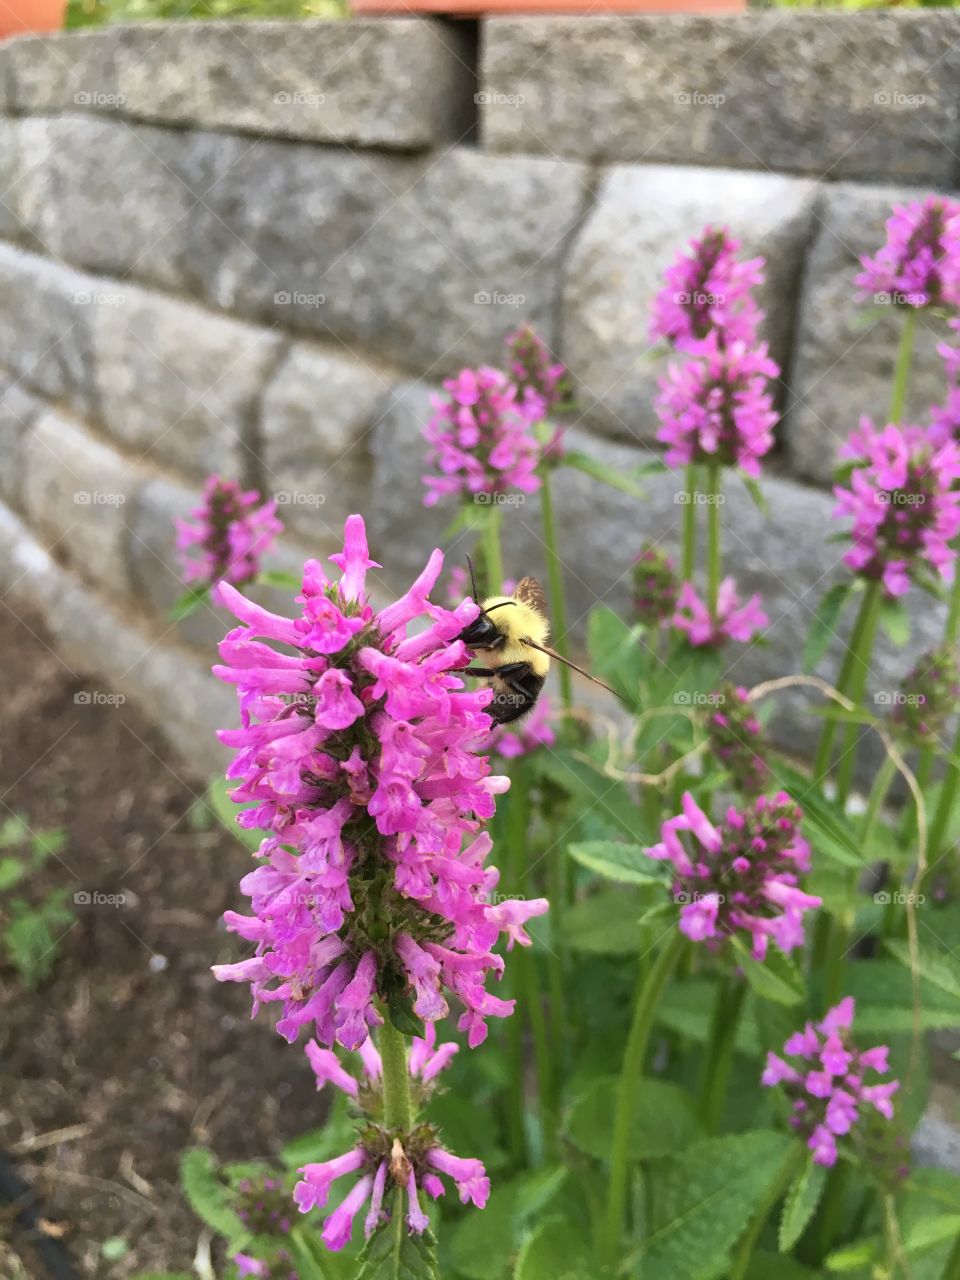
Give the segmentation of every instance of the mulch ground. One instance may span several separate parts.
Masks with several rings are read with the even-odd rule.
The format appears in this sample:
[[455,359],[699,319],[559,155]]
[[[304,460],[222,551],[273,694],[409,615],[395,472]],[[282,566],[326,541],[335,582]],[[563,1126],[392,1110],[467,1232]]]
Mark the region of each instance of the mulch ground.
[[[241,944],[217,924],[223,909],[243,906],[236,882],[250,866],[249,854],[207,819],[198,803],[206,782],[189,776],[130,704],[75,700],[80,691],[110,691],[65,669],[32,621],[28,627],[0,604],[0,696],[5,722],[0,741],[0,820],[21,812],[34,830],[64,827],[67,844],[30,884],[28,895],[61,887],[91,897],[72,908],[76,917],[58,942],[54,973],[38,990],[26,989],[0,953],[0,1147],[39,1199],[39,1213],[62,1239],[79,1276],[116,1280],[144,1270],[189,1270],[202,1229],[181,1198],[177,1174],[179,1155],[189,1144],[209,1144],[222,1158],[245,1159],[274,1154],[283,1142],[317,1121],[317,1098],[304,1056],[281,1041],[265,1022],[250,1023],[247,989],[214,982],[208,969],[216,960],[237,959]],[[48,1272],[0,1201],[0,1277],[44,1280]],[[124,1239],[129,1251],[117,1262],[103,1256],[102,1244]],[[120,906],[96,900],[96,895],[124,895]]]

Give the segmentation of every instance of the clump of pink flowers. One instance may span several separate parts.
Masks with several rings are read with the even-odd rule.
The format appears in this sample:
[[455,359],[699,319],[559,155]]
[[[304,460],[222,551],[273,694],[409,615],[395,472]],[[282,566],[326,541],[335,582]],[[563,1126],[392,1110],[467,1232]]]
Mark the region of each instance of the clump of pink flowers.
[[530,325],[525,324],[510,333],[505,340],[508,373],[518,387],[520,398],[529,408],[536,420],[543,420],[558,412],[564,412],[570,408],[569,376],[566,366],[553,358],[545,343]]
[[670,364],[666,378],[661,379],[655,406],[661,422],[656,438],[667,446],[665,460],[668,466],[714,462],[726,466],[738,466],[751,477],[760,475],[760,459],[774,446],[773,428],[778,418],[768,380],[779,376],[779,366],[768,356],[766,344],[751,347],[738,340],[725,347],[714,330],[699,345],[699,355],[681,365]]
[[759,797],[751,806],[741,809],[730,805],[721,824],[715,825],[698,805],[689,791],[682,797],[682,813],[665,821],[661,829],[661,842],[644,850],[653,859],[670,862],[674,871],[674,899],[681,903],[679,928],[688,937],[715,947],[738,932],[749,936],[753,958],[764,960],[770,940],[785,953],[804,943],[804,912],[821,905],[821,899],[800,889],[799,876],[810,869],[810,847],[798,830],[802,812],[786,793]]
[[924,427],[888,425],[878,430],[866,416],[841,449],[839,458],[853,463],[847,487],[839,483],[833,490],[838,501],[834,515],[852,518],[852,546],[843,557],[846,564],[867,579],[881,580],[889,597],[904,595],[918,571],[925,565],[949,581],[957,553],[950,544],[960,531],[960,492],[953,488],[960,475],[960,447],[952,441],[941,442]]
[[239,586],[251,582],[258,575],[263,556],[269,551],[284,528],[276,513],[275,504],[272,500],[264,502],[255,490],[245,491],[235,482],[215,475],[208,478],[203,488],[201,504],[190,512],[190,518],[176,520],[177,546],[180,551],[183,577],[187,584],[212,585],[222,580]]
[[893,1119],[892,1098],[899,1088],[898,1080],[867,1084],[868,1072],[880,1076],[889,1074],[888,1046],[879,1046],[861,1051],[852,1043],[851,1032],[855,1009],[854,998],[843,998],[816,1026],[808,1022],[803,1030],[793,1034],[784,1045],[784,1058],[770,1051],[761,1081],[764,1086],[782,1085],[793,1102],[792,1127],[805,1135],[815,1163],[829,1167],[834,1165],[838,1157],[837,1140],[852,1133],[865,1103],[889,1121]]
[[751,346],[756,340],[761,314],[750,291],[764,281],[764,259],[760,257],[742,261],[737,257],[742,245],[724,229],[707,227],[699,239],[694,239],[664,273],[664,286],[655,297],[650,331],[651,341],[665,339],[678,350],[696,353],[711,335],[717,335],[722,346],[740,343]]
[[923,654],[914,667],[903,680],[890,717],[891,724],[909,745],[924,747],[946,734],[949,721],[960,702],[960,667],[955,650],[948,646]]
[[427,492],[423,503],[429,507],[448,495],[492,495],[514,491],[533,493],[541,486],[536,470],[542,451],[533,428],[542,419],[543,402],[539,396],[521,398],[517,385],[504,372],[484,365],[477,369],[464,369],[457,377],[443,382],[447,397],[434,397],[434,411],[423,431],[429,448],[427,462],[434,472],[423,477]]
[[946,196],[930,195],[924,199],[895,207],[886,225],[886,241],[876,254],[861,258],[863,269],[855,281],[864,295],[873,295],[876,300],[914,308],[960,305],[960,203]]
[[719,584],[716,614],[712,617],[707,604],[699,595],[691,582],[683,583],[679,592],[676,611],[671,620],[673,626],[685,634],[690,645],[697,647],[720,647],[729,640],[747,643],[769,623],[768,615],[764,612],[759,594],[755,594],[745,601],[741,602],[733,577],[727,577]]
[[[362,1067],[359,1079],[346,1070],[334,1054],[311,1042],[306,1049],[320,1088],[329,1082],[346,1094],[362,1115],[357,1144],[347,1152],[326,1162],[309,1164],[299,1170],[302,1176],[293,1193],[301,1213],[326,1205],[333,1184],[341,1177],[359,1175],[350,1192],[324,1223],[322,1239],[330,1250],[341,1250],[350,1240],[356,1215],[367,1206],[363,1229],[367,1239],[388,1218],[387,1193],[396,1188],[407,1198],[406,1225],[412,1234],[421,1234],[429,1224],[418,1197],[422,1191],[435,1198],[445,1194],[440,1174],[454,1181],[461,1201],[484,1208],[491,1188],[482,1162],[455,1156],[442,1146],[436,1129],[428,1123],[416,1125],[409,1134],[400,1135],[383,1127],[382,1063],[378,1052],[369,1038],[359,1046]],[[454,1043],[438,1046],[432,1025],[424,1038],[414,1037],[407,1063],[413,1095],[422,1103],[433,1092],[435,1080],[458,1049]]]
[[226,926],[256,947],[252,958],[214,968],[218,979],[250,982],[255,1011],[267,1003],[279,1006],[277,1030],[291,1042],[311,1027],[321,1043],[359,1049],[387,1006],[431,1022],[447,1016],[451,994],[464,1009],[459,1024],[473,1047],[486,1037],[486,1017],[510,1015],[514,1004],[485,989],[488,974],[501,975],[504,961],[491,950],[501,933],[524,944],[523,922],[547,910],[546,900],[489,902],[500,876],[485,863],[492,841],[482,828],[509,780],[492,774],[488,755],[490,689],[465,690],[460,670],[471,661],[459,634],[479,613],[472,599],[450,612],[428,600],[444,564],[438,550],[404,597],[376,612],[366,597],[365,576],[376,564],[369,555],[363,519],[353,515],[346,521],[344,550],[330,558],[341,574],[332,578],[315,559],[306,563],[296,619],[270,613],[222,582],[214,595],[242,623],[221,642],[218,677],[238,687],[242,726],[219,735],[236,753],[228,772],[235,802],[249,805],[237,821],[268,833],[259,850],[264,862],[240,882],[254,914],[226,913]]
[[747,795],[758,795],[767,787],[770,769],[758,751],[764,749],[761,736],[762,730],[745,688],[730,684],[721,691],[718,708],[708,714],[706,723],[710,756],[720,762],[728,771],[740,791]]

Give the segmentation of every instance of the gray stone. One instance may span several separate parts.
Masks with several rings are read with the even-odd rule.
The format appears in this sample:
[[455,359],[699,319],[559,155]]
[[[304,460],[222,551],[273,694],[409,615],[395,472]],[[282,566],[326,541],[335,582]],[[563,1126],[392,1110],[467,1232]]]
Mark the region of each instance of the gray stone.
[[140,26],[125,30],[116,48],[117,83],[125,114],[165,122],[353,145],[414,149],[459,139],[470,125],[473,85],[465,34],[455,27],[415,18],[389,21],[200,23]]
[[244,473],[254,462],[250,449],[253,418],[258,395],[278,357],[281,339],[242,323],[210,314],[200,308],[132,287],[123,287],[105,295],[94,308],[95,362],[103,422],[116,438],[146,456],[167,461],[199,477],[223,468]]
[[[807,263],[801,297],[790,401],[783,432],[791,465],[800,475],[822,482],[830,480],[838,449],[863,413],[885,422],[889,412],[894,367],[905,313],[895,306],[859,300],[855,279],[860,270],[859,256],[876,251],[885,241],[884,225],[894,204],[920,197],[922,192],[890,188],[867,188],[843,184],[825,189],[817,213],[817,232]],[[926,421],[930,406],[942,402],[947,391],[942,361],[936,352],[937,344],[951,336],[946,324],[924,313],[920,317],[906,405],[906,420]]]
[[50,410],[39,418],[28,436],[24,450],[24,481],[23,504],[30,523],[49,539],[58,559],[75,568],[85,578],[101,584],[112,594],[122,595],[126,589],[125,551],[127,512],[141,480],[138,473],[122,457],[70,421]]
[[4,370],[0,370],[0,459],[0,499],[15,508],[22,506],[26,441],[28,433],[43,407],[42,403],[28,393]]
[[90,278],[7,245],[0,244],[0,351],[7,366],[27,386],[75,409],[79,415],[89,417],[96,410],[91,355],[92,346],[90,297],[93,284]]
[[777,13],[715,18],[689,16],[493,19],[484,24],[481,88],[482,137],[492,149],[607,161],[663,161],[777,169],[825,176],[941,183],[951,181],[960,130],[955,88],[960,60],[960,16],[954,12]]
[[116,276],[131,275],[168,288],[182,287],[180,243],[194,198],[173,169],[182,145],[169,131],[70,114],[64,117],[25,119],[19,123],[17,141],[17,177],[13,205],[32,248],[94,272]]
[[15,240],[19,238],[22,230],[18,212],[18,201],[20,180],[18,146],[19,122],[3,117],[0,121],[0,238],[7,240]]
[[809,235],[814,186],[803,180],[769,175],[657,166],[621,166],[612,170],[600,189],[597,203],[575,242],[565,279],[562,354],[578,384],[581,410],[619,439],[653,440],[659,423],[652,405],[666,361],[653,350],[648,336],[652,299],[663,283],[663,272],[692,236],[721,219],[743,243],[743,255],[767,257],[767,281],[757,296],[767,311],[763,333],[781,367],[786,363],[803,252]]
[[455,148],[430,162],[323,150],[301,145],[265,142],[233,147],[229,165],[224,150],[212,160],[208,143],[199,139],[185,162],[188,182],[199,184],[201,174],[212,174],[203,201],[194,212],[189,231],[190,263],[196,288],[217,306],[311,334],[364,344],[386,357],[440,374],[480,360],[500,360],[504,333],[525,318],[549,335],[565,244],[583,206],[583,169],[556,161],[493,157]]
[[282,520],[305,534],[319,535],[326,528],[339,531],[347,514],[370,506],[370,437],[381,404],[393,385],[389,375],[347,356],[298,344],[291,349],[265,393],[262,409],[260,444],[266,490],[275,498]]
[[119,29],[107,27],[99,30],[63,33],[50,36],[26,36],[7,41],[0,47],[0,64],[7,82],[8,108],[24,114],[41,114],[75,110],[114,111],[118,106],[113,53]]

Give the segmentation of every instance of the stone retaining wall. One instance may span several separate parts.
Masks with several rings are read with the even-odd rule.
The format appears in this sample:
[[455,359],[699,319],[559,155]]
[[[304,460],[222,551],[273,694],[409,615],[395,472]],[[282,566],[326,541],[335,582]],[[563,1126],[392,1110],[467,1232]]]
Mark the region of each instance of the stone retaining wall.
[[[366,512],[386,593],[418,569],[452,513],[421,509],[422,426],[438,383],[465,363],[499,360],[504,333],[530,319],[573,369],[580,408],[572,441],[616,465],[642,461],[656,430],[650,399],[663,363],[646,342],[648,306],[660,273],[682,242],[708,222],[724,222],[769,261],[767,338],[786,372],[768,521],[734,484],[727,512],[727,558],[747,588],[762,590],[773,622],[770,645],[733,656],[733,674],[744,679],[794,668],[813,607],[839,571],[840,547],[827,542],[832,456],[860,413],[885,413],[898,320],[890,305],[866,314],[853,303],[858,255],[877,246],[892,201],[955,186],[960,148],[960,13],[830,14],[778,12],[739,18],[498,19],[481,24],[410,20],[139,26],[0,45],[0,600],[42,618],[65,662],[144,702],[191,764],[213,767],[211,724],[230,714],[230,694],[203,675],[225,622],[209,611],[172,626],[167,611],[180,592],[170,520],[189,506],[210,469],[235,475],[277,497],[290,531],[280,561],[330,552],[349,510]],[[644,535],[676,543],[681,514],[672,481],[656,478],[639,504],[572,473],[561,475],[557,495],[576,620],[598,600],[626,609],[630,560]],[[533,498],[506,514],[507,570],[517,573],[542,567],[537,505]],[[910,407],[918,416],[944,392],[934,323],[923,321]],[[936,609],[918,601],[913,650],[938,633]],[[894,687],[910,656],[886,651],[878,680]]]

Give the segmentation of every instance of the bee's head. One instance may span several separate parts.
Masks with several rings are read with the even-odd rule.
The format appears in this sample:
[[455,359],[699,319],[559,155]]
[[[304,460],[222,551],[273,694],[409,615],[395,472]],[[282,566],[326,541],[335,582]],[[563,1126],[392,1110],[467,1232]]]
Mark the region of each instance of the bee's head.
[[475,620],[461,632],[458,638],[464,642],[468,648],[477,649],[491,649],[502,646],[506,639],[504,632],[490,616],[487,610],[481,607],[481,611]]

